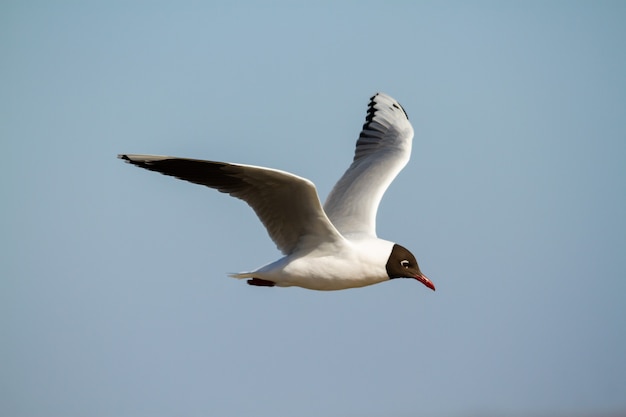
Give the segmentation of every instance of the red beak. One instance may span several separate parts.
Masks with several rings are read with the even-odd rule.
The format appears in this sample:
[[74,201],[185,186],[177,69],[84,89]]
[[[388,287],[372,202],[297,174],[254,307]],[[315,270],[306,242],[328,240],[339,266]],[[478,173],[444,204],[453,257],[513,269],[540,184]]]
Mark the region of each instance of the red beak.
[[416,275],[415,278],[416,279],[427,287],[434,291],[435,291],[435,287],[434,285],[426,276],[422,275]]

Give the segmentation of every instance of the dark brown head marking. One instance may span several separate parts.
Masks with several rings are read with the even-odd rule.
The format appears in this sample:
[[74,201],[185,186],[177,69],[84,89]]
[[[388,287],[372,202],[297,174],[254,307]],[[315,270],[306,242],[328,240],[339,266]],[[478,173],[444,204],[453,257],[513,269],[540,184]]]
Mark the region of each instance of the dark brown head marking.
[[429,288],[435,291],[435,288],[431,281],[421,272],[415,257],[409,250],[398,244],[394,244],[386,265],[386,270],[390,279],[397,278],[413,278],[421,282]]

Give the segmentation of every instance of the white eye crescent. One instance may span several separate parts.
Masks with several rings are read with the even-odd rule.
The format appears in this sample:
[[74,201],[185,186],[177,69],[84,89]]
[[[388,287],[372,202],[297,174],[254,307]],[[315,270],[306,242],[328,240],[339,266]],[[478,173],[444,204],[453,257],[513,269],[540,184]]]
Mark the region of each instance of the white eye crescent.
[[399,263],[405,268],[408,268],[409,266],[409,261],[407,260],[403,260]]

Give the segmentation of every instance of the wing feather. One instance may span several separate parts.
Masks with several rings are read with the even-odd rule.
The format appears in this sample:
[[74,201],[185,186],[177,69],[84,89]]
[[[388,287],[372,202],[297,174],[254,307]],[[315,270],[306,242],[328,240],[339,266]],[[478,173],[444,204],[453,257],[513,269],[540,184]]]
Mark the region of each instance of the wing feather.
[[413,129],[403,108],[396,100],[381,92],[371,97],[365,121],[356,146],[353,162],[331,191],[323,208],[330,220],[342,235],[364,235],[376,237],[376,215],[379,204],[387,188],[409,160],[412,146]]
[[324,213],[315,186],[311,181],[283,171],[254,166],[165,156],[123,154],[118,157],[136,166],[212,188],[243,200],[250,205],[266,228],[269,235],[283,253],[288,254],[304,243],[316,245],[325,242],[336,242],[343,239]]

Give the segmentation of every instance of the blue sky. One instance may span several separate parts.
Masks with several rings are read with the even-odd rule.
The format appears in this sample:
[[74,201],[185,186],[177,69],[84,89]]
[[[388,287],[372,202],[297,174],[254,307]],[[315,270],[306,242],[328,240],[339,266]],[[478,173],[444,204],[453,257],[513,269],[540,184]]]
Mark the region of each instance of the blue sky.
[[[319,2],[314,5],[278,2],[263,6],[250,2],[59,2],[9,1],[0,5],[0,118],[2,193],[0,284],[0,414],[8,416],[273,416],[379,417],[504,415],[513,416],[603,415],[626,412],[626,283],[623,264],[626,254],[626,25],[625,2]],[[280,256],[251,210],[242,202],[198,186],[131,167],[116,159],[117,153],[152,153],[254,164],[290,171],[315,181],[322,199],[349,164],[371,94],[384,91],[402,102],[415,128],[412,160],[386,193],[378,214],[378,235],[410,248],[437,288],[436,293],[406,279],[355,290],[325,293],[297,289],[255,288],[227,277],[227,273],[254,268]]]

